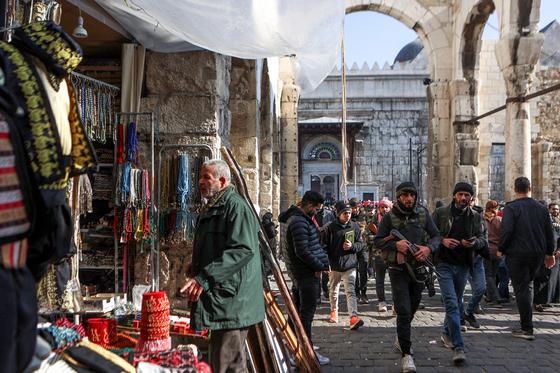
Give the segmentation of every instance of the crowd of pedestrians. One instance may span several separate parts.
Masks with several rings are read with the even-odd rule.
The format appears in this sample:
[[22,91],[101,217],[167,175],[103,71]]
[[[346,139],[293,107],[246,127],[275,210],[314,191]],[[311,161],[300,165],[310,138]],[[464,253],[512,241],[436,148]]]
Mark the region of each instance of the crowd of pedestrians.
[[[512,336],[529,340],[535,339],[532,320],[533,310],[540,311],[559,301],[560,283],[560,266],[556,261],[560,256],[557,248],[560,237],[560,209],[557,203],[545,204],[530,197],[531,187],[528,178],[520,177],[515,180],[515,199],[504,206],[493,200],[486,201],[484,209],[476,204],[476,191],[468,182],[457,182],[447,205],[439,200],[432,214],[419,203],[416,186],[411,182],[404,182],[397,186],[394,201],[384,198],[376,203],[362,203],[356,199],[336,202],[333,206],[324,206],[324,198],[319,192],[309,191],[305,193],[299,205],[292,206],[279,217],[283,233],[280,243],[282,256],[293,284],[294,301],[307,335],[312,341],[312,324],[321,294],[328,300],[330,310],[327,322],[340,324],[339,291],[342,282],[349,317],[348,326],[350,332],[365,325],[359,314],[358,304],[368,304],[367,279],[374,279],[378,312],[390,313],[391,307],[385,296],[385,276],[389,275],[392,298],[392,315],[396,316],[396,338],[393,347],[401,353],[402,372],[415,372],[410,324],[421,304],[423,290],[427,287],[431,297],[434,293],[432,278],[436,277],[445,317],[440,338],[443,346],[452,350],[451,361],[459,366],[467,360],[462,333],[469,328],[481,328],[475,315],[482,312],[482,299],[486,306],[501,307],[515,299],[520,317],[519,327],[512,329]],[[320,364],[329,364],[329,359],[316,352]],[[471,289],[470,299],[464,299],[464,292],[467,282]],[[510,278],[514,295],[509,294]]]

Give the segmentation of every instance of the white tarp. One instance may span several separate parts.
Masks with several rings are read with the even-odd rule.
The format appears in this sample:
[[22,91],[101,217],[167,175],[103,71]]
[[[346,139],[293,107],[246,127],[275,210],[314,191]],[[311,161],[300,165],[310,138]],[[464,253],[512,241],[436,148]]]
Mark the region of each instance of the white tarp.
[[339,56],[345,10],[345,0],[94,0],[106,10],[147,49],[159,52],[175,52],[193,50],[193,45],[223,54],[241,58],[251,59],[286,56],[295,54],[298,64],[298,82],[304,92],[312,91],[331,72]]

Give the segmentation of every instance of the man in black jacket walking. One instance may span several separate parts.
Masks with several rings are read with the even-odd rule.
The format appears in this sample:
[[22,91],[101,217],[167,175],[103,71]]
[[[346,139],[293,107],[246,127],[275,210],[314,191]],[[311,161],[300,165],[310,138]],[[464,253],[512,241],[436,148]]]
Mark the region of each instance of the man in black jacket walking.
[[[292,205],[288,210],[279,216],[279,221],[287,224],[285,238],[285,252],[284,259],[289,273],[294,282],[294,301],[307,336],[311,343],[312,339],[311,328],[317,305],[317,299],[320,293],[320,284],[321,272],[329,270],[329,261],[326,253],[320,244],[318,228],[312,218],[321,207],[324,201],[323,197],[319,192],[307,191],[302,198],[301,206]],[[328,359],[317,354],[320,364],[328,364]]]
[[[438,230],[426,209],[417,205],[417,190],[413,182],[403,182],[396,189],[397,202],[393,207],[390,212],[385,214],[378,228],[378,232],[374,241],[376,247],[382,251],[382,256],[387,264],[392,290],[394,306],[397,313],[397,340],[394,347],[402,353],[402,372],[415,372],[416,370],[411,352],[411,322],[420,303],[424,282],[420,277],[425,270],[421,263],[433,252],[439,248],[441,240]],[[408,240],[398,240],[390,234],[392,229],[397,229]],[[419,251],[413,255],[409,249],[410,243],[417,244]]]
[[506,205],[503,212],[502,227],[498,250],[506,256],[506,264],[511,277],[520,316],[521,328],[512,330],[512,336],[529,340],[534,340],[532,316],[533,298],[533,282],[538,269],[544,264],[548,269],[555,265],[554,250],[554,238],[551,220],[548,212],[545,206],[530,197],[531,188],[529,179],[525,177],[520,177],[514,180],[514,191],[516,195],[516,199]]
[[[460,325],[462,309],[461,303],[469,271],[473,269],[475,252],[480,253],[487,252],[487,237],[484,223],[481,216],[468,205],[474,194],[474,188],[467,182],[458,182],[455,186],[453,192],[453,201],[448,205],[436,209],[433,215],[433,219],[442,236],[441,248],[435,256],[439,284],[446,312],[441,339],[445,347],[454,349],[453,362],[457,364],[463,363],[466,359]],[[469,315],[474,320],[475,316]]]
[[358,316],[355,282],[356,278],[356,269],[358,265],[357,257],[357,253],[364,249],[360,228],[356,222],[351,221],[352,208],[351,205],[342,201],[338,201],[335,206],[337,215],[337,219],[326,227],[325,234],[325,243],[330,263],[331,270],[329,274],[329,287],[330,315],[328,321],[332,323],[338,323],[338,301],[340,282],[343,281],[347,304],[348,311],[351,316],[349,326],[351,330],[356,330],[365,323]]

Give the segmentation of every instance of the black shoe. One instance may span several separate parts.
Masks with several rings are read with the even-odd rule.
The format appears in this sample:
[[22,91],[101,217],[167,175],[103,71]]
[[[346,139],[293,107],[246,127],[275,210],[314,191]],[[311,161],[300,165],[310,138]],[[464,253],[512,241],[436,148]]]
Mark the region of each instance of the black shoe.
[[469,323],[470,327],[475,328],[473,329],[478,329],[480,328],[480,324],[479,323],[476,319],[474,315],[470,315],[466,314],[464,316],[464,320]]
[[553,306],[551,304],[547,303],[545,304],[543,304],[542,307],[545,308],[552,308]]
[[454,351],[453,357],[452,359],[454,364],[458,365],[464,363],[466,360],[466,356],[463,349],[459,348],[456,348]]
[[535,339],[535,337],[532,331],[527,331],[520,329],[513,329],[511,333],[513,337],[519,338],[527,340],[531,340],[531,341]]
[[474,313],[475,314],[485,314],[485,313],[481,306],[479,305],[475,308]]
[[534,307],[535,311],[540,312],[544,312],[544,308],[543,305],[537,304],[535,304]]

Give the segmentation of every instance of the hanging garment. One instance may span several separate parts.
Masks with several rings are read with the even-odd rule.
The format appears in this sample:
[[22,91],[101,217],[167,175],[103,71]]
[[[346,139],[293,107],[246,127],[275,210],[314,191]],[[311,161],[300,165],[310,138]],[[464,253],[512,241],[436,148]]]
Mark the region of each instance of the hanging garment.
[[[81,62],[81,51],[78,45],[56,25],[51,22],[39,22],[15,29],[14,45],[0,41],[0,58],[3,62],[3,68],[9,88],[17,92],[21,99],[20,103],[25,112],[18,125],[31,165],[31,169],[41,190],[61,190],[65,188],[69,176],[80,174],[95,166],[96,162],[93,148],[86,136],[78,112],[71,85],[61,83],[72,70]],[[65,110],[71,137],[71,148],[67,157],[64,153],[69,149],[62,143],[60,130],[65,124],[58,125],[48,97],[39,70],[43,67],[37,67],[30,56],[38,58],[46,68],[45,73],[50,86],[61,95],[67,95],[70,103],[65,109],[57,106],[56,110]],[[50,198],[44,198],[46,206],[50,206]],[[62,137],[67,137],[68,132],[62,130]]]
[[7,268],[21,268],[25,265],[28,243],[26,238],[30,231],[34,210],[33,196],[31,191],[32,187],[25,163],[25,156],[23,148],[12,119],[18,108],[13,97],[4,88],[0,88],[0,176],[0,231],[0,264]]

